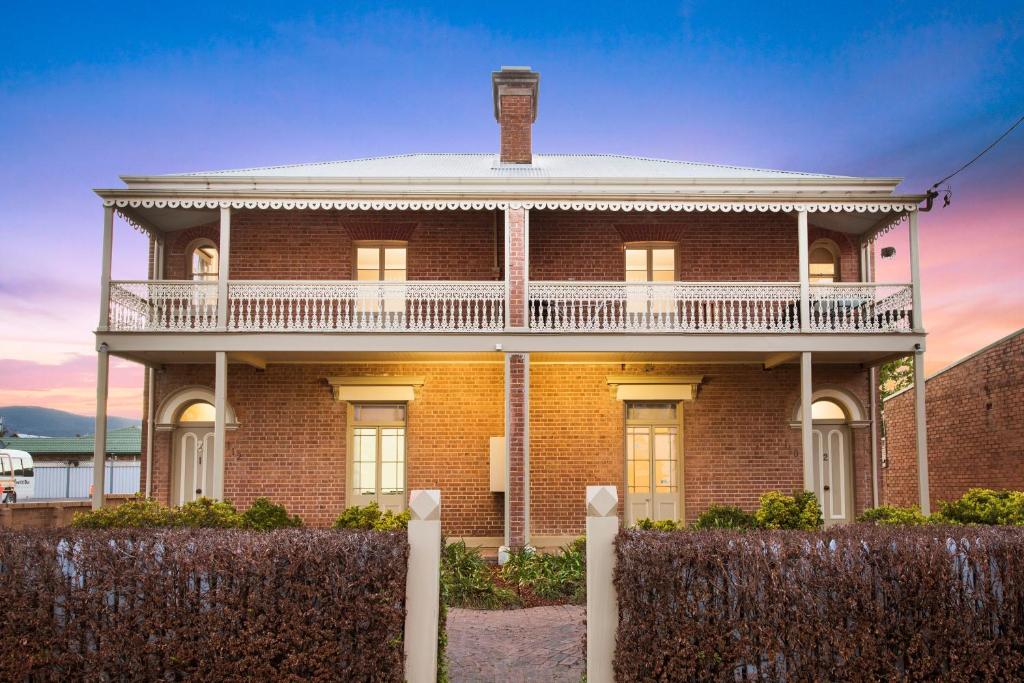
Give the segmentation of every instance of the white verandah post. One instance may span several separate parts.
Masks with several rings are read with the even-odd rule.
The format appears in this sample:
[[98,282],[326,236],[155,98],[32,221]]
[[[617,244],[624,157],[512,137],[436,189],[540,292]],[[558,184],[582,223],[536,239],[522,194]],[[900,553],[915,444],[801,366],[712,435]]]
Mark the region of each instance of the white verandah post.
[[96,404],[96,415],[94,436],[92,509],[99,509],[104,505],[106,450],[107,416],[108,382],[109,356],[107,344],[101,344],[98,350]]
[[800,370],[801,432],[801,447],[803,463],[803,485],[805,490],[814,492],[814,482],[812,400],[813,391],[812,386],[812,352],[802,352]]
[[810,310],[809,299],[810,295],[809,274],[808,216],[806,210],[800,210],[798,214],[798,235],[800,302],[800,328],[802,332],[810,331]]
[[914,391],[915,401],[914,406],[919,495],[919,503],[922,514],[929,515],[931,511],[930,503],[927,433],[926,396],[926,381],[924,371],[924,353],[921,349],[914,353]]
[[588,486],[586,490],[586,583],[587,609],[586,613],[587,645],[586,680],[590,683],[611,683],[615,680],[613,664],[618,623],[617,596],[613,580],[615,564],[614,542],[619,528],[617,513],[618,500],[616,486]]
[[923,333],[924,330],[922,312],[921,287],[919,260],[918,225],[918,212],[914,210],[908,214],[909,232],[909,255],[911,270],[912,293],[913,329],[914,333]]
[[217,329],[226,330],[228,325],[229,312],[228,289],[228,278],[230,262],[231,208],[221,208],[220,213],[220,230],[218,256]]
[[440,608],[441,498],[439,490],[415,490],[410,493],[409,508],[411,516],[408,526],[409,553],[406,594],[406,618],[404,630],[405,680],[411,683],[425,683],[435,681],[437,676],[438,636]]
[[224,481],[226,446],[226,418],[227,364],[227,353],[219,350],[215,355],[215,375],[214,398],[215,417],[214,430],[214,478],[211,492],[204,491],[203,494],[215,499],[222,500],[224,496]]

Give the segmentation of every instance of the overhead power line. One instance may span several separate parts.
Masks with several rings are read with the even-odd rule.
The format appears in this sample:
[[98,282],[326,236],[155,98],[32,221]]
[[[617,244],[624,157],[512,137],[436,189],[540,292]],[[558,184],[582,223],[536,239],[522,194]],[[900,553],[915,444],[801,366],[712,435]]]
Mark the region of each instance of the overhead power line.
[[1001,135],[969,161],[960,167],[952,173],[933,184],[931,189],[936,190],[939,186],[952,178],[970,166],[1001,142],[1005,138],[1024,121],[1024,114]]

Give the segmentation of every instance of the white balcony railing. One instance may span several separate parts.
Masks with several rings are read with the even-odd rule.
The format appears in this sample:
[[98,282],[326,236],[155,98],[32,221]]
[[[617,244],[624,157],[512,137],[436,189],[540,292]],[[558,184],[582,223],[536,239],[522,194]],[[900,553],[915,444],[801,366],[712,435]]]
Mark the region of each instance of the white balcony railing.
[[817,332],[841,332],[846,333],[869,332],[907,332],[913,330],[913,285],[900,283],[829,283],[811,285],[809,294],[810,304],[810,330]]
[[504,315],[505,287],[504,282],[482,281],[409,281],[397,282],[317,281],[238,281],[229,283],[228,329],[250,331],[362,331],[477,332],[502,330],[505,324]]
[[109,329],[116,331],[166,331],[211,330],[217,327],[217,282],[179,281],[116,281],[110,283]]
[[680,283],[577,282],[530,282],[529,287],[530,328],[539,331],[652,332],[760,332],[787,333],[799,331],[800,286],[794,283]]

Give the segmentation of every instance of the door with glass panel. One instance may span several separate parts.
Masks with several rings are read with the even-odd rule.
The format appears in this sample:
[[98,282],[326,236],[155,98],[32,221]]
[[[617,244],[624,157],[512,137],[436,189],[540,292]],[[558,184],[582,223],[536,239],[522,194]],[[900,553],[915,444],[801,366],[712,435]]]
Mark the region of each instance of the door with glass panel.
[[406,297],[405,282],[407,278],[407,249],[404,242],[386,242],[382,243],[359,243],[356,247],[356,280],[363,282],[379,282],[379,286],[371,291],[362,291],[357,304],[357,314],[379,318],[381,324],[390,325],[398,325],[402,323],[406,310]]
[[406,502],[406,430],[405,419],[406,407],[402,404],[356,404],[352,406],[351,447],[350,505],[365,505],[375,501],[382,509],[397,512],[404,510]]
[[[645,327],[658,324],[664,317],[672,315],[675,310],[675,304],[671,289],[667,284],[676,280],[676,249],[674,245],[658,244],[632,244],[625,248],[625,279],[627,283],[626,308],[630,325]],[[657,283],[667,283],[660,287]]]
[[640,519],[679,520],[679,484],[680,476],[678,403],[651,403],[637,402],[627,404],[626,437],[626,509],[627,521],[631,525]]

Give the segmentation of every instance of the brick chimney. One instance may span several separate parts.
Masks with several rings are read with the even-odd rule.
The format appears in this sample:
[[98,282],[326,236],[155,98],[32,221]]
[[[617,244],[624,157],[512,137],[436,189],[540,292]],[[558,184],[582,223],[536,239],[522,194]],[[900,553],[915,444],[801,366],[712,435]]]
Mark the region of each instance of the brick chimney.
[[539,74],[529,67],[503,66],[500,71],[492,72],[494,115],[500,126],[500,163],[517,164],[532,164],[531,126],[536,119],[538,94]]

